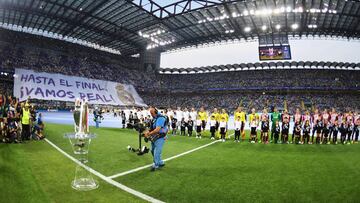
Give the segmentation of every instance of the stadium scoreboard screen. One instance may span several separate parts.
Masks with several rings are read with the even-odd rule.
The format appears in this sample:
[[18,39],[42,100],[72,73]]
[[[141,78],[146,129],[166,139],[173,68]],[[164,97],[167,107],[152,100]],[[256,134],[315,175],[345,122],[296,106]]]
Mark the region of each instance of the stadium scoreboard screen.
[[259,47],[259,57],[260,61],[267,60],[291,60],[291,53],[290,46],[288,45],[283,45],[279,46],[269,46]]
[[291,53],[288,36],[286,34],[282,34],[270,33],[271,34],[266,34],[259,36],[259,59],[260,61],[269,60],[291,60]]

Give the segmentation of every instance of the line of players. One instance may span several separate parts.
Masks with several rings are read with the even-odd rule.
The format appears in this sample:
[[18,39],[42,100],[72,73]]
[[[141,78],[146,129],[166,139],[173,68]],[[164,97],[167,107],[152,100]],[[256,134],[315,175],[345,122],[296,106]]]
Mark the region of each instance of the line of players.
[[[183,112],[180,107],[175,111],[168,109],[166,112],[167,117],[169,118],[172,131],[171,132],[172,135],[176,135],[177,129],[179,125],[180,128],[180,135],[185,135],[186,128],[188,130],[187,133],[188,136],[192,136],[194,127],[196,130],[196,138],[202,139],[202,133],[205,129],[208,121],[208,114],[203,107],[197,113],[193,107],[190,112],[185,108]],[[209,122],[210,126],[211,139],[215,139],[216,135],[216,132],[218,132],[220,136],[221,141],[225,142],[225,137],[227,133],[227,124],[229,120],[229,116],[224,108],[220,113],[216,108],[211,113]]]
[[[246,114],[240,106],[234,113],[235,142],[240,142],[240,135],[243,142],[245,138],[245,124],[248,119],[250,129],[250,137],[249,142],[253,143],[262,142],[266,144],[270,142],[279,143],[314,144],[325,144],[338,144],[338,136],[340,133],[340,142],[344,144],[356,143],[358,142],[360,127],[360,115],[352,112],[340,113],[336,112],[334,108],[329,112],[326,108],[322,113],[316,108],[312,114],[307,110],[303,115],[298,108],[294,115],[290,115],[286,109],[281,115],[275,107],[270,115],[265,108],[260,115],[256,113],[255,109],[252,109],[250,114]],[[227,133],[229,116],[224,108],[220,113],[216,108],[210,113],[209,123],[207,113],[202,107],[198,113],[193,108],[190,112],[185,108],[183,112],[180,107],[175,111],[168,109],[165,113],[170,120],[170,124],[172,129],[171,133],[175,135],[178,127],[180,127],[180,135],[185,135],[188,128],[188,136],[192,136],[194,127],[196,128],[196,138],[201,138],[201,134],[205,129],[208,123],[210,126],[211,139],[214,139],[217,132],[220,136],[221,141],[225,142],[225,138]],[[290,142],[289,135],[290,123],[291,119],[294,123],[293,131]],[[257,131],[260,127],[260,138],[258,138]]]

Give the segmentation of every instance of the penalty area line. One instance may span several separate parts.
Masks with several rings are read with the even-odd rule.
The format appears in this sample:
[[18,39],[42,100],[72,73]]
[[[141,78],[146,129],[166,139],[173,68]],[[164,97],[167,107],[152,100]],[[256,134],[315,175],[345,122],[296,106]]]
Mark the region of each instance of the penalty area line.
[[118,188],[136,196],[149,202],[156,203],[164,203],[163,201],[159,200],[147,195],[128,187],[120,183],[109,178],[88,166],[82,163],[75,158],[70,155],[61,149],[56,145],[49,140],[45,138],[45,141],[61,153],[68,158],[73,161],[77,164],[96,176],[108,183]]
[[[164,162],[169,161],[176,158],[180,157],[193,152],[209,146],[216,143],[220,141],[221,140],[217,140],[212,142],[201,146],[188,151],[182,153],[168,158],[163,160]],[[110,176],[108,176],[108,178],[112,179],[126,175],[142,170],[148,168],[154,164],[149,164],[144,166],[143,166],[127,171]]]

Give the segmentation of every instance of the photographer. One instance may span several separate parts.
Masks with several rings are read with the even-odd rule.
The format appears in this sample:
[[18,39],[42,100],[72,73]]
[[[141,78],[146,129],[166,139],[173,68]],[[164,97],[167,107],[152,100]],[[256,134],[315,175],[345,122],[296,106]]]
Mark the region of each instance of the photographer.
[[95,107],[95,109],[93,113],[94,115],[94,119],[96,126],[96,128],[99,128],[99,123],[101,123],[102,118],[103,120],[102,111],[97,108],[99,107]]
[[150,131],[146,132],[143,137],[149,138],[151,141],[151,152],[153,156],[153,161],[154,163],[152,167],[151,166],[151,171],[154,171],[161,167],[165,166],[164,162],[161,159],[161,155],[163,147],[165,141],[165,137],[167,133],[168,129],[167,128],[167,122],[165,117],[156,109],[152,107],[149,110],[151,115],[153,118],[151,127]]

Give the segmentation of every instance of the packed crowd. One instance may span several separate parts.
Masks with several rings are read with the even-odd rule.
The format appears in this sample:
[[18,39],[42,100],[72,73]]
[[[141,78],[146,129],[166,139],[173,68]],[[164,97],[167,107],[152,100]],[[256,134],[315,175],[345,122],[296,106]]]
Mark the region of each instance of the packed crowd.
[[143,94],[142,97],[145,102],[150,106],[165,107],[192,107],[199,108],[203,106],[208,109],[218,107],[233,110],[239,105],[243,106],[249,109],[253,108],[260,109],[267,107],[276,107],[282,110],[286,108],[293,113],[296,108],[306,109],[316,106],[320,108],[328,108],[335,106],[338,111],[345,111],[348,107],[352,109],[359,110],[360,98],[357,93],[352,94],[320,93],[308,93],[304,92],[300,93],[288,93],[286,94],[258,92],[220,92],[218,93],[174,93],[162,95],[158,93],[155,97],[153,94]]
[[13,73],[15,68],[24,68],[42,72],[57,73],[74,76],[84,77],[102,80],[106,80],[129,84],[138,84],[143,88],[152,84],[152,79],[154,74],[141,72],[137,70],[139,63],[139,58],[135,57],[128,57],[116,55],[104,52],[62,41],[29,34],[3,30],[0,30],[0,70]]
[[280,89],[330,89],[341,90],[359,87],[360,83],[358,79],[360,75],[359,71],[318,70],[255,70],[253,71],[243,71],[221,72],[198,74],[161,74],[158,79],[162,82],[164,88],[172,90],[211,90],[215,89],[224,90],[246,90],[250,89],[254,90],[259,89],[263,90]]
[[0,142],[9,143],[21,143],[27,140],[39,140],[45,137],[43,133],[44,128],[44,124],[41,113],[37,113],[35,107],[27,101],[23,102],[20,102],[15,98],[11,96],[5,96],[0,93]]
[[[114,81],[134,85],[136,89],[146,104],[161,107],[192,107],[199,108],[203,106],[210,108],[218,107],[232,110],[240,104],[248,108],[255,108],[259,109],[272,106],[281,109],[288,106],[289,111],[293,111],[297,108],[316,106],[320,108],[328,108],[334,106],[340,111],[344,111],[347,107],[357,110],[360,103],[359,93],[360,71],[330,70],[258,70],[221,72],[198,74],[162,74],[145,72],[135,68],[140,66],[140,59],[136,57],[128,57],[111,54],[66,42],[28,34],[4,30],[0,30],[1,37],[0,42],[0,70],[6,72],[13,73],[15,68],[26,68],[44,72],[57,73],[97,79]],[[66,109],[72,108],[64,102],[50,101],[35,101],[37,107],[43,109],[55,108]],[[0,93],[12,96],[13,82],[9,76],[6,81],[0,77]]]
[[[297,144],[339,144],[337,143],[347,144],[358,143],[360,128],[360,113],[349,110],[345,112],[340,112],[333,108],[330,110],[325,109],[322,111],[315,109],[311,113],[308,109],[302,112],[298,107],[293,113],[289,113],[286,108],[281,114],[275,107],[270,114],[265,107],[260,114],[253,108],[248,112],[244,111],[242,107],[238,107],[231,116],[224,108],[220,112],[216,107],[210,112],[205,111],[205,107],[201,107],[199,111],[194,108],[190,109],[177,107],[177,109],[167,109],[160,112],[168,119],[169,135],[195,136],[201,139],[205,129],[210,129],[210,139],[219,139],[223,142],[231,136],[228,131],[229,124],[233,121],[234,131],[234,142],[245,141],[245,129],[249,129],[250,133],[248,141],[252,143],[279,143],[288,144],[292,143]],[[123,126],[132,126],[140,122],[148,123],[151,119],[149,112],[145,109],[132,109],[134,110],[121,111],[122,122]],[[257,134],[260,130],[260,136]],[[232,116],[232,120],[228,119]]]
[[332,89],[341,90],[355,88],[359,87],[359,79],[360,75],[359,71],[325,70],[268,70],[217,72],[213,73],[195,74],[161,74],[145,72],[139,69],[141,60],[137,57],[130,57],[115,55],[70,43],[38,36],[10,31],[0,30],[1,37],[0,42],[0,68],[12,72],[16,68],[26,68],[44,72],[58,73],[83,77],[121,82],[133,85],[143,91],[199,91],[217,89],[265,89]]

